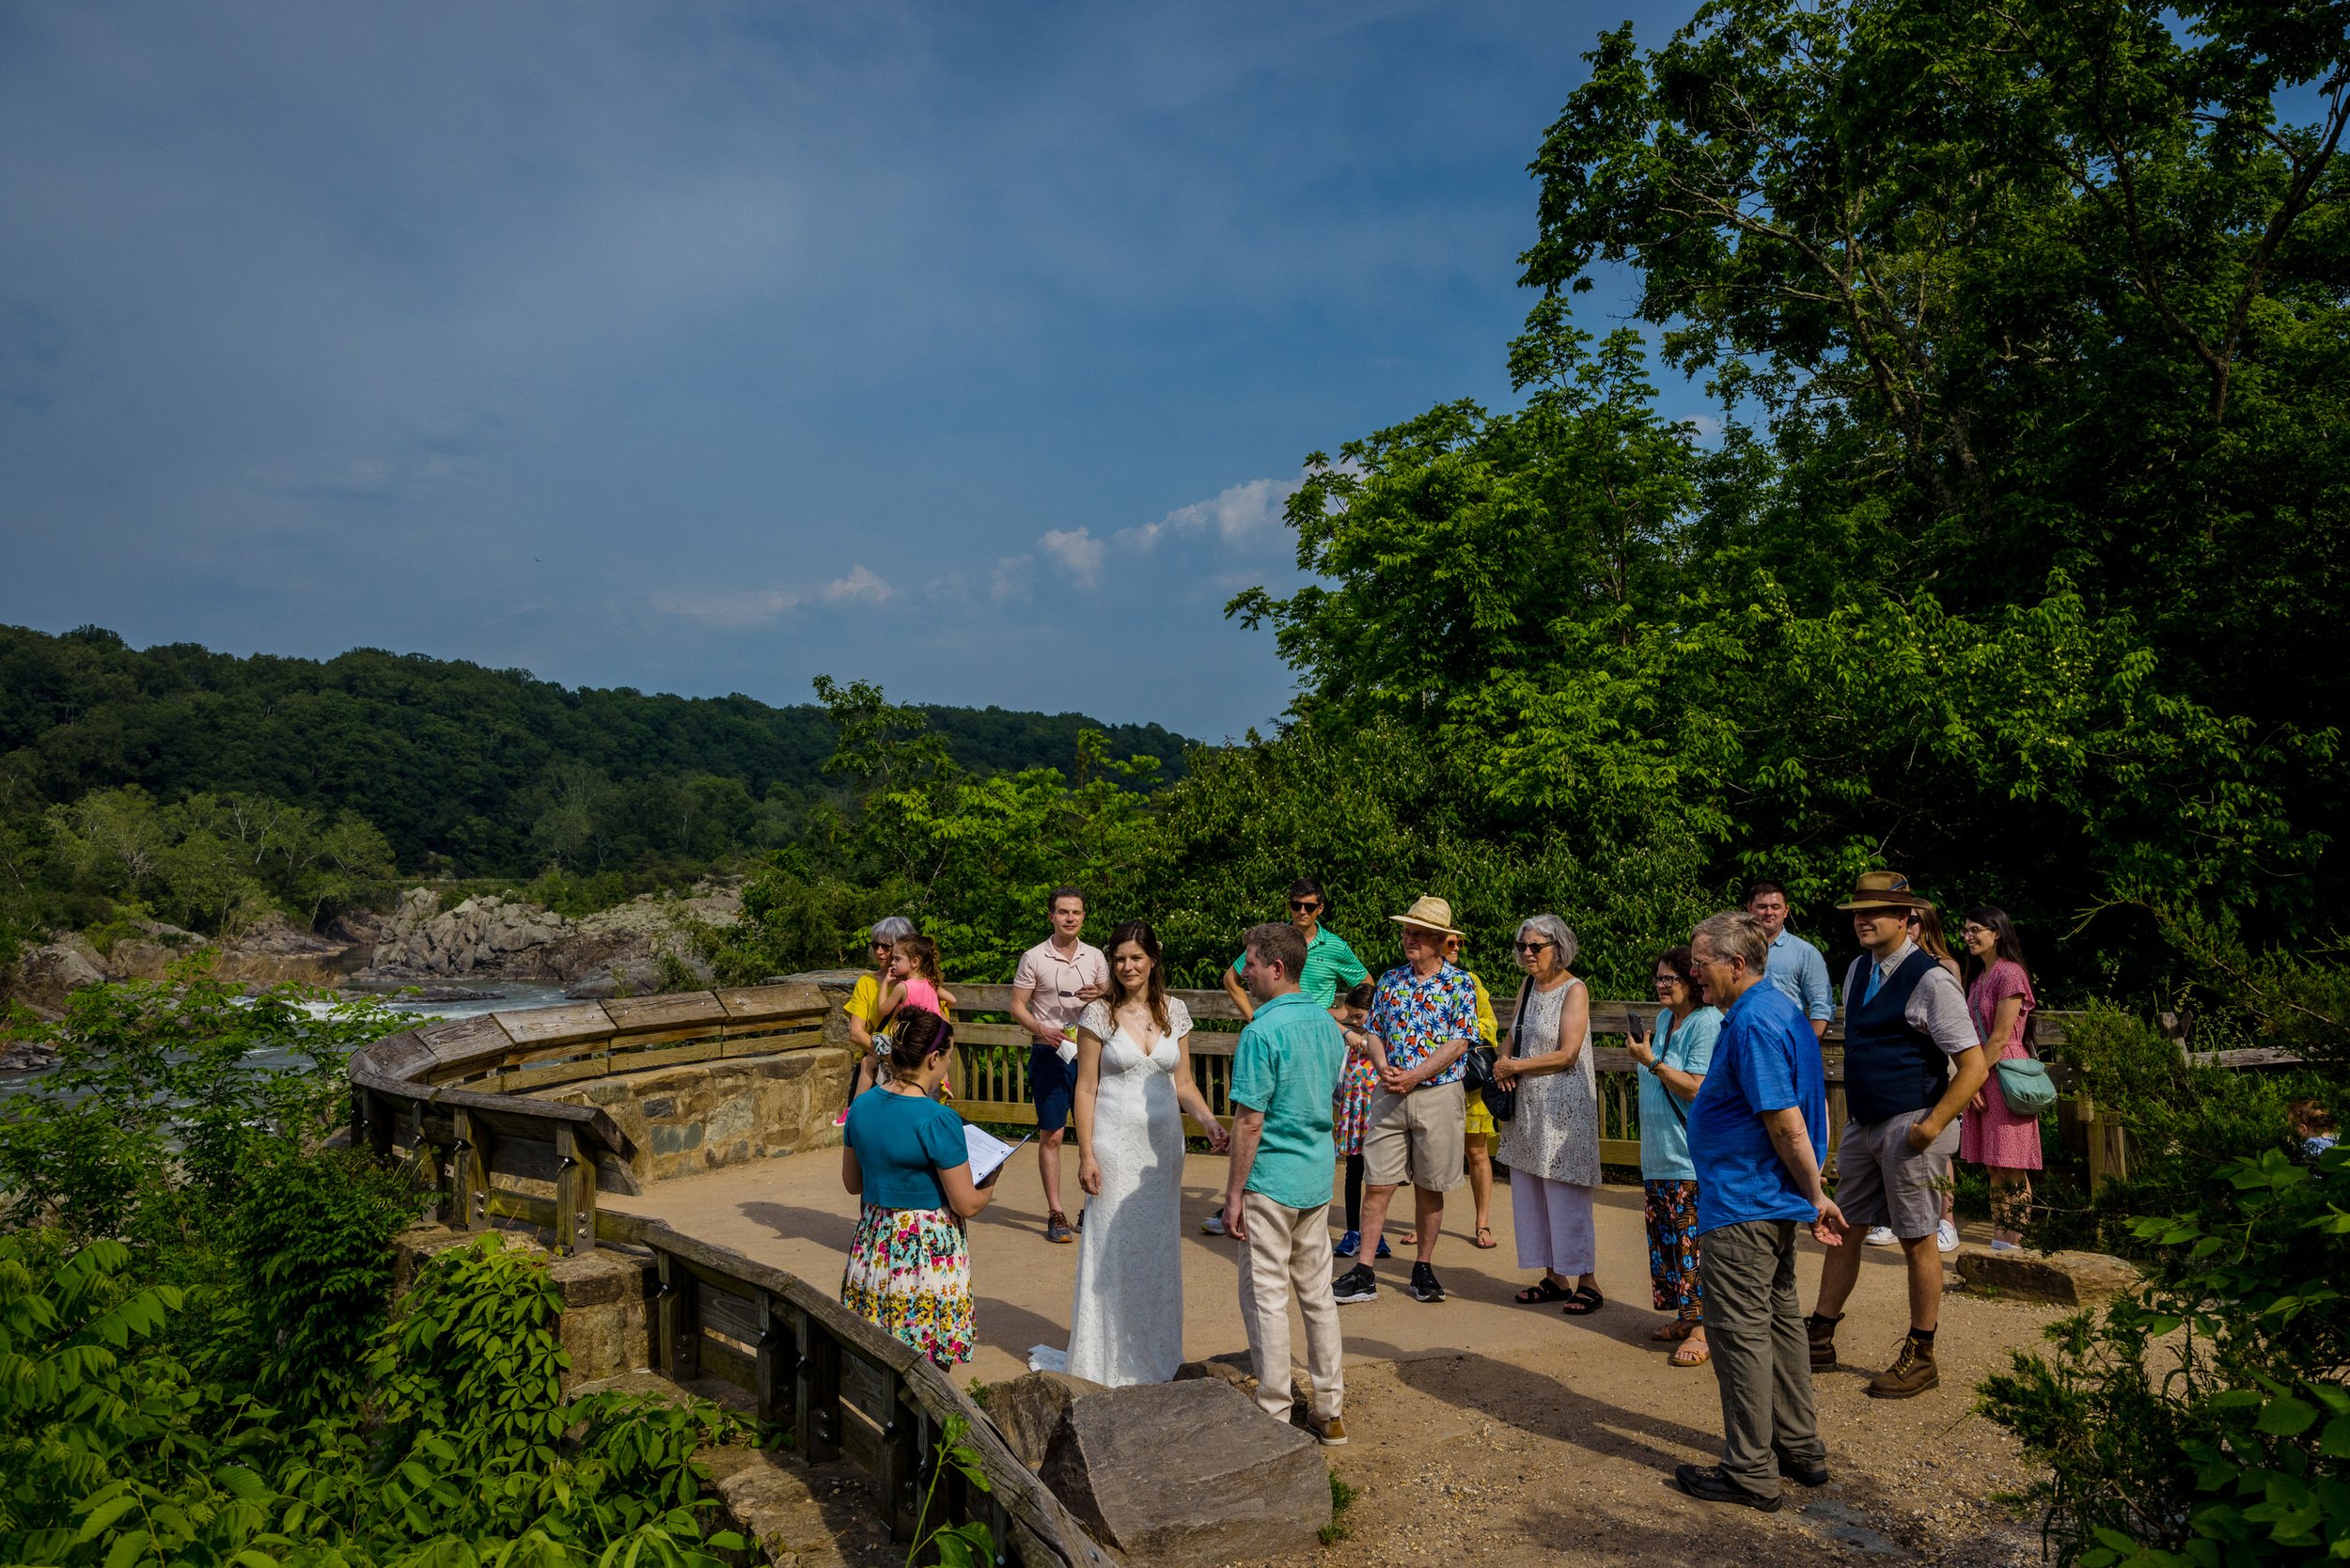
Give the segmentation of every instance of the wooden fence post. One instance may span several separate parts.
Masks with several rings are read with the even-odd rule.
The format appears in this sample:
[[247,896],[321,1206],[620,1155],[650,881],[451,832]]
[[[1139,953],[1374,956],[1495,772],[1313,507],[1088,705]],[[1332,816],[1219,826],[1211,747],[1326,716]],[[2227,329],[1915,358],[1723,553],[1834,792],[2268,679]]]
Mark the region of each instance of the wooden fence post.
[[777,1303],[771,1292],[762,1287],[754,1294],[753,1302],[758,1326],[753,1390],[756,1406],[756,1420],[762,1437],[772,1436],[786,1417],[780,1384],[790,1330],[778,1321]]
[[657,1341],[663,1370],[674,1382],[688,1383],[699,1377],[699,1327],[697,1294],[697,1281],[688,1268],[668,1253],[655,1249],[659,1282]]
[[839,1457],[840,1347],[821,1321],[803,1309],[793,1309],[792,1318],[799,1353],[795,1365],[793,1387],[793,1427],[800,1452],[810,1465],[828,1462]]

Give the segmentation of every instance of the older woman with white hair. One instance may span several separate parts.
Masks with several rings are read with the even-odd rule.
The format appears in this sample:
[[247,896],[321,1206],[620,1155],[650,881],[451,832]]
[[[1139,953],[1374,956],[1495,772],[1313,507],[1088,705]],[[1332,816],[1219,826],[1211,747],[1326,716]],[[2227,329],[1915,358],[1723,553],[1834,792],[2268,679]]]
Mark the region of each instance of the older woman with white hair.
[[[881,1035],[880,1001],[897,941],[917,933],[913,920],[894,914],[876,921],[869,933],[871,968],[858,979],[843,1010],[850,1036],[857,1053],[849,1097],[851,1103],[881,1077],[882,1055],[890,1048]],[[835,1118],[835,1126],[846,1126],[847,1105]]]
[[1496,1064],[1496,1079],[1517,1090],[1515,1112],[1501,1135],[1497,1155],[1508,1167],[1519,1265],[1543,1268],[1542,1276],[1514,1298],[1524,1304],[1559,1302],[1565,1315],[1590,1315],[1605,1304],[1597,1284],[1593,1202],[1601,1176],[1596,1084],[1590,1043],[1589,993],[1570,969],[1577,949],[1575,935],[1558,916],[1542,913],[1524,921],[1517,932],[1514,955],[1526,974],[1506,1051]]

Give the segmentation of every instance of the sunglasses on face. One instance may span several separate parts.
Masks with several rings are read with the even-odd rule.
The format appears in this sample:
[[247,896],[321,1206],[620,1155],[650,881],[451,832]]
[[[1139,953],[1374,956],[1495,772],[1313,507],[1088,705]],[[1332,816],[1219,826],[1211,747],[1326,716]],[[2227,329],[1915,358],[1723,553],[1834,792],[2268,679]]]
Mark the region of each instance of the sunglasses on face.
[[1301,900],[1293,899],[1288,902],[1290,909],[1293,912],[1317,912],[1323,904],[1317,900]]
[[1555,945],[1546,939],[1528,942],[1518,942],[1514,944],[1515,950],[1522,954],[1537,953]]

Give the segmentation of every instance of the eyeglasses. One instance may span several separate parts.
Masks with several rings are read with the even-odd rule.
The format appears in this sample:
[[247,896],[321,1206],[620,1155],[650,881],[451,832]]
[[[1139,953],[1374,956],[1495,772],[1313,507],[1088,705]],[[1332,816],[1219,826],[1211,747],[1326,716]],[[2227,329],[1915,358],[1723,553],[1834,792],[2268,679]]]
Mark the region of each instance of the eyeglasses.
[[1288,902],[1290,909],[1293,912],[1314,912],[1320,910],[1323,906],[1320,901],[1308,899],[1305,900],[1293,899]]
[[1547,939],[1529,942],[1521,941],[1514,943],[1515,950],[1520,953],[1536,953],[1556,945]]
[[1654,976],[1654,984],[1660,987],[1668,987],[1684,982],[1684,978],[1672,972],[1660,972]]

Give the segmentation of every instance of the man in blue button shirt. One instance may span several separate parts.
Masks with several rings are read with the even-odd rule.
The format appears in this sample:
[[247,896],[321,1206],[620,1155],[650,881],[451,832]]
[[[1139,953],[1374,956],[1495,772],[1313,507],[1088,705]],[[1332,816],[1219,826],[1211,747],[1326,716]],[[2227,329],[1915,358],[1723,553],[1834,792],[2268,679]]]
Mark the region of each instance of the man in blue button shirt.
[[1757,882],[1748,889],[1747,910],[1762,928],[1768,947],[1765,978],[1795,1003],[1809,1018],[1815,1040],[1822,1040],[1835,1011],[1832,985],[1824,956],[1810,942],[1785,930],[1790,909],[1786,892],[1778,883]]
[[1822,1055],[1801,1010],[1765,978],[1767,941],[1762,923],[1743,912],[1722,912],[1699,924],[1691,937],[1691,968],[1725,1015],[1701,1089],[1689,1108],[1687,1135],[1698,1181],[1698,1216],[1711,1355],[1722,1403],[1726,1443],[1719,1466],[1680,1465],[1675,1480],[1690,1497],[1776,1512],[1782,1478],[1815,1487],[1828,1479],[1814,1407],[1808,1337],[1794,1284],[1796,1226],[1806,1224],[1824,1246],[1841,1245],[1843,1216],[1824,1190],[1818,1153],[1826,1144],[1826,1109]]

